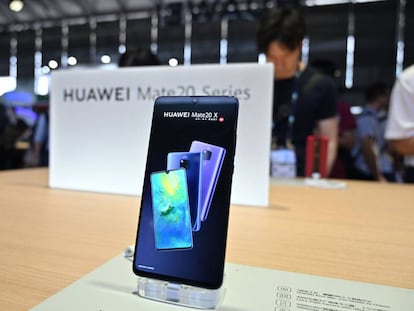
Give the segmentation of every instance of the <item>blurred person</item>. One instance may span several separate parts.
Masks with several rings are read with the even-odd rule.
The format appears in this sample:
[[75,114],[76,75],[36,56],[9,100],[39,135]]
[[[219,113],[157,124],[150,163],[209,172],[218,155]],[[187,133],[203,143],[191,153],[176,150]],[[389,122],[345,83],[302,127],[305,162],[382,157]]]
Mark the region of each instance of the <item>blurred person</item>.
[[4,105],[0,102],[0,132],[1,134],[5,126],[7,120],[6,109]]
[[5,164],[6,158],[5,152],[6,154],[6,152],[3,145],[3,134],[6,127],[6,125],[8,121],[7,117],[6,110],[5,106],[0,102],[0,169],[3,169]]
[[[356,121],[350,109],[352,105],[340,99],[337,103],[338,116],[339,118],[338,145],[337,156],[329,177],[343,179],[351,177],[354,163],[351,153],[355,143],[355,139]],[[312,69],[314,68],[334,79],[336,78],[337,66],[330,59],[317,59],[311,62]],[[338,93],[340,92],[340,88],[338,86]]]
[[383,182],[388,181],[395,181],[395,176],[392,157],[388,151],[388,147],[385,138],[385,125],[387,116],[386,111],[389,99],[389,87],[384,83],[378,82],[370,85],[366,88],[365,93],[366,104],[361,114],[357,118],[357,127],[356,144],[353,153],[355,161],[355,169],[353,178],[363,180],[379,181]]
[[33,166],[48,166],[49,160],[49,116],[48,112],[44,112],[40,114],[34,129],[33,142],[33,147],[31,163],[29,163]]
[[412,65],[405,69],[394,84],[391,95],[390,102],[389,118],[386,129],[385,136],[390,141],[397,152],[404,156],[404,182],[409,183],[414,183],[414,65]]
[[17,129],[17,116],[13,108],[0,105],[1,118],[0,131],[0,170],[8,169],[12,168],[12,164],[14,144],[16,139],[19,135]]
[[13,108],[8,108],[6,111],[6,117],[4,127],[1,134],[0,141],[0,150],[1,156],[0,169],[19,169],[25,167],[25,157],[26,153],[29,148],[29,143],[32,133],[32,128],[30,123],[29,125],[25,119],[18,116]]
[[158,58],[150,49],[144,48],[136,48],[138,49],[133,49],[124,53],[121,54],[119,60],[118,65],[119,67],[138,66],[143,66],[160,65],[159,59]]
[[331,172],[330,177],[335,178],[342,178],[340,179],[349,178],[352,176],[353,165],[352,150],[354,146],[355,142],[356,121],[353,115],[350,110],[350,105],[343,101],[339,101],[337,105],[338,109],[339,122],[338,145],[337,157],[335,161]]
[[307,137],[316,133],[321,136],[327,137],[328,143],[327,167],[329,173],[336,158],[338,129],[336,88],[332,79],[316,71],[300,62],[302,43],[306,33],[305,19],[299,10],[292,8],[279,8],[265,13],[259,23],[257,31],[257,45],[259,52],[265,53],[267,60],[274,64],[274,92],[272,142],[277,148],[293,148],[296,156],[296,171],[298,176],[304,176],[305,168],[306,147]]

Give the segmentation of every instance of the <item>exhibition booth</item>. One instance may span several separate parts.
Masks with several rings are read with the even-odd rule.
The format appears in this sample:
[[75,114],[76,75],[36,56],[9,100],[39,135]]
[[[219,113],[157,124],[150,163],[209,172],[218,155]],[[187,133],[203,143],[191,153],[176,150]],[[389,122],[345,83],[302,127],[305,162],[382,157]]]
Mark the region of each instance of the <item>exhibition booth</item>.
[[352,181],[334,181],[310,182],[306,178],[270,178],[271,111],[273,102],[273,67],[268,64],[224,65],[126,68],[108,71],[90,70],[57,71],[53,74],[50,113],[50,168],[0,172],[0,201],[6,204],[2,208],[0,244],[2,277],[0,303],[5,309],[58,310],[185,310],[192,308],[228,310],[410,310],[414,308],[414,231],[411,186]]

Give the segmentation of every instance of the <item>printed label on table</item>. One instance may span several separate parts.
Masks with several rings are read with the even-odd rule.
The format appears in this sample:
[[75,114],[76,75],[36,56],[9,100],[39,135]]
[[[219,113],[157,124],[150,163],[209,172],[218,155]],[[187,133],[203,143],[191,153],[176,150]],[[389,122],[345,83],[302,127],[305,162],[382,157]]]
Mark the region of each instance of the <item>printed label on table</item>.
[[279,285],[276,289],[275,306],[274,311],[308,310],[309,311],[340,311],[344,310],[361,311],[388,311],[392,310],[390,305],[384,305],[373,300],[364,298],[335,294],[323,291],[310,290],[306,289],[294,289],[288,286],[283,286]]

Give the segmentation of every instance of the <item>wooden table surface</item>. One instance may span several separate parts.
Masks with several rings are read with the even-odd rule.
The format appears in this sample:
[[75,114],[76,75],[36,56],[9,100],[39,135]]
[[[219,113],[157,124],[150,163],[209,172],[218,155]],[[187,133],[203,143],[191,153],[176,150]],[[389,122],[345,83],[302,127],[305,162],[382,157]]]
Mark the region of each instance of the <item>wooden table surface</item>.
[[[414,186],[363,182],[349,182],[347,189],[337,190],[313,188],[302,185],[282,185],[273,181],[270,186],[270,204],[269,208],[244,206],[232,206],[231,210],[226,261],[235,263],[324,276],[414,289]],[[29,169],[24,170],[0,172],[0,310],[27,310],[122,252],[125,247],[134,243],[138,217],[139,197],[48,189],[48,169]]]

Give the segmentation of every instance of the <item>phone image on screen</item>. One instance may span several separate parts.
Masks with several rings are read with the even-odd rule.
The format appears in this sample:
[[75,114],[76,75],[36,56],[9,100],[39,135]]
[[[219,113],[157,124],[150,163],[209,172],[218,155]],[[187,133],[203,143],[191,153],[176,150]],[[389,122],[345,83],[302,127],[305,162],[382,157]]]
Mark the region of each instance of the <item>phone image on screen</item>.
[[174,170],[151,173],[151,187],[155,242],[156,250],[166,250],[189,249],[193,246],[189,203],[187,187],[187,180],[185,168]]
[[133,271],[137,276],[211,289],[217,289],[222,285],[224,272],[232,179],[236,146],[236,134],[239,103],[236,97],[226,96],[161,96],[156,99],[154,103],[140,206],[133,264]]
[[226,152],[224,148],[206,143],[198,141],[193,141],[190,148],[190,152],[200,152],[202,155],[202,182],[201,217],[201,221],[206,221],[210,209],[212,198],[213,198],[217,182],[219,176]]
[[201,205],[200,207],[202,192],[202,184],[201,180],[202,174],[202,157],[201,153],[197,152],[169,152],[167,158],[167,170],[172,170],[181,168],[185,168],[187,179],[187,185],[189,200],[191,219],[192,231],[199,231],[201,227],[201,221],[200,217]]

